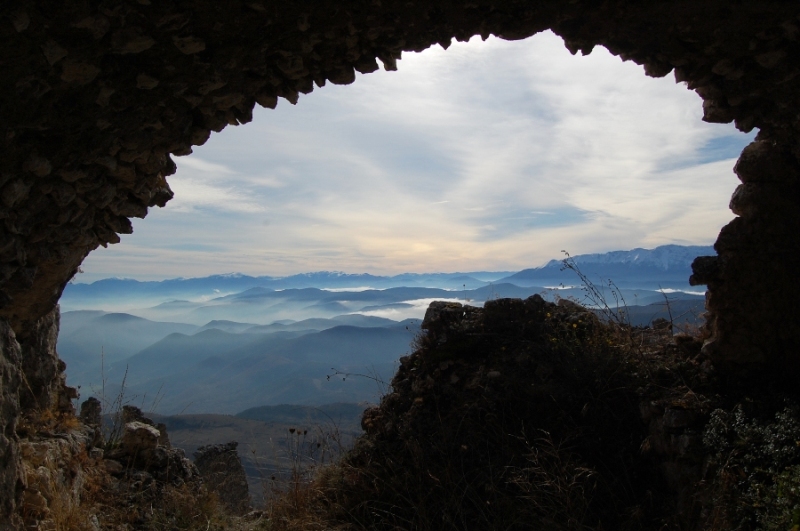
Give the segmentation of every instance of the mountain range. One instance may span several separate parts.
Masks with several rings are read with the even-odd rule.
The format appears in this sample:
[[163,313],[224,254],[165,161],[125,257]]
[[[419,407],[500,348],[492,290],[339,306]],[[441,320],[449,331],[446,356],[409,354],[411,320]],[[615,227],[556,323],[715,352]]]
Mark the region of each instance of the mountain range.
[[397,321],[357,315],[330,319],[313,319],[292,323],[277,323],[267,326],[234,327],[226,322],[229,332],[214,327],[152,321],[125,314],[96,312],[65,312],[62,316],[63,327],[58,342],[58,352],[66,363],[69,384],[80,387],[82,397],[97,396],[104,402],[112,402],[121,394],[146,409],[155,409],[164,414],[193,412],[231,414],[246,408],[281,403],[317,405],[335,402],[375,401],[392,376],[398,358],[409,352],[409,345],[419,330],[419,320]]
[[71,310],[99,304],[109,307],[123,299],[127,305],[132,302],[150,304],[177,299],[209,299],[242,292],[254,288],[277,290],[312,288],[323,289],[384,289],[396,287],[433,287],[443,289],[472,289],[486,285],[492,280],[508,275],[512,272],[435,273],[427,274],[406,273],[394,276],[377,276],[369,274],[349,274],[324,271],[294,275],[286,277],[252,276],[236,273],[210,276],[199,278],[179,278],[160,281],[140,281],[131,279],[109,278],[90,283],[75,282],[67,286],[62,295],[61,304]]
[[[397,359],[408,352],[426,309],[432,300],[449,300],[480,306],[487,300],[506,297],[525,298],[538,293],[550,299],[566,297],[585,302],[585,290],[574,271],[566,270],[562,261],[554,260],[541,267],[512,274],[486,272],[420,275],[408,274],[391,277],[318,273],[281,278],[220,275],[196,279],[174,279],[160,282],[108,279],[90,284],[70,284],[64,292],[58,350],[67,365],[68,383],[81,387],[82,396],[101,395],[108,403],[118,395],[165,414],[188,413],[235,413],[248,408],[286,403],[318,406],[334,402],[362,403],[376,400],[392,376]],[[653,250],[637,250],[573,257],[572,264],[610,300],[621,297],[633,324],[646,324],[658,317],[671,317],[695,325],[703,308],[704,293],[687,285],[691,261],[698,255],[714,253],[709,247],[664,246]],[[413,285],[392,285],[407,281]]]
[[[481,271],[461,273],[407,273],[391,276],[334,272],[313,272],[284,277],[262,276],[250,276],[237,273],[196,278],[179,278],[160,281],[139,281],[131,279],[108,278],[91,283],[74,282],[66,287],[61,299],[62,310],[94,309],[121,310],[132,305],[151,306],[175,300],[206,301],[256,288],[278,291],[293,289],[314,288],[324,290],[385,290],[391,288],[433,288],[449,291],[473,290],[493,284],[509,283],[522,287],[572,285],[578,284],[578,277],[570,270],[562,271],[562,259],[555,259],[542,266],[515,272],[491,272]],[[651,250],[641,249],[575,256],[571,258],[590,279],[612,279],[621,287],[652,289],[664,288],[689,289],[688,279],[691,274],[690,264],[696,256],[716,254],[711,246],[692,246],[664,245]]]
[[[579,255],[574,257],[565,256],[584,274],[593,282],[601,282],[611,280],[620,287],[657,289],[662,288],[687,288],[692,262],[696,257],[716,254],[712,246],[692,246],[664,245],[651,250],[637,248],[629,251],[616,251],[607,253]],[[564,259],[553,259],[540,268],[527,269],[498,280],[522,286],[543,285],[553,286],[566,285],[575,285],[579,280],[574,270],[565,267]]]

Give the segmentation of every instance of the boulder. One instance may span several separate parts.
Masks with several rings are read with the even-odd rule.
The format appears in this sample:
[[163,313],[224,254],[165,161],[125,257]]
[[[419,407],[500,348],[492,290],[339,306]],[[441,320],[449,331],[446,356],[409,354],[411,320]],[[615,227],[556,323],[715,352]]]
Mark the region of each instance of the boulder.
[[121,444],[122,447],[128,455],[140,455],[153,450],[157,447],[160,436],[159,430],[154,427],[139,421],[135,421],[126,423],[122,437]]

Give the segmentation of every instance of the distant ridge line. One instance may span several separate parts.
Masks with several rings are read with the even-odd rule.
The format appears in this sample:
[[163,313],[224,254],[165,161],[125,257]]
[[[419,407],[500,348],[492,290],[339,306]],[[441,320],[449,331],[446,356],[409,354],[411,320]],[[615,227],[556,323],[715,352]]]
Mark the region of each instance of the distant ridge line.
[[[429,277],[450,278],[454,280],[463,280],[476,275],[502,275],[492,282],[500,281],[522,272],[553,267],[561,264],[564,258],[553,258],[540,267],[528,268],[516,272],[510,271],[437,272],[419,273],[406,272],[393,275],[375,275],[368,273],[347,273],[340,271],[315,271],[283,276],[262,275],[254,276],[235,272],[209,275],[202,277],[178,277],[160,280],[139,280],[130,278],[110,277],[88,283],[76,282],[67,286],[73,290],[79,286],[89,286],[101,283],[132,283],[161,286],[174,283],[191,283],[205,281],[222,280],[290,283],[296,280],[335,280],[349,279],[356,280],[373,279],[377,281],[383,281],[424,278]],[[636,248],[629,250],[618,250],[601,253],[589,253],[570,256],[577,263],[624,263],[622,257],[639,254],[654,255],[670,253],[696,256],[716,254],[712,246],[666,244],[652,249]],[[270,287],[258,284],[251,287]],[[307,287],[322,287],[315,284]]]

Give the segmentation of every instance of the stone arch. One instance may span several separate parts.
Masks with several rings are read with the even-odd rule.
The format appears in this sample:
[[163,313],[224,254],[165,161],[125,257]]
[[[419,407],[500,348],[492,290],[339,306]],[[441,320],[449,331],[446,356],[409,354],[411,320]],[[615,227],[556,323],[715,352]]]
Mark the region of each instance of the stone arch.
[[97,246],[118,243],[120,234],[131,232],[131,217],[144,217],[151,206],[163,206],[173,196],[165,179],[176,170],[170,155],[182,155],[206,141],[211,131],[250,121],[254,105],[274,107],[279,97],[296,104],[298,96],[326,83],[347,84],[355,80],[355,71],[370,73],[380,66],[393,70],[402,52],[492,34],[508,39],[524,38],[548,28],[563,37],[571,53],[586,52],[601,44],[623,59],[643,64],[646,75],[664,76],[672,72],[702,97],[706,122],[734,122],[741,131],[761,129],[757,141],[746,150],[736,169],[743,182],[730,204],[739,217],[722,230],[717,246],[719,257],[699,259],[693,281],[709,285],[712,338],[708,345],[723,359],[734,361],[775,361],[798,344],[799,328],[787,319],[798,288],[789,288],[797,262],[797,220],[792,201],[797,196],[798,62],[799,7],[782,2],[618,3],[513,0],[499,3],[490,0],[427,2],[368,0],[280,3],[265,0],[193,3],[108,0],[66,6],[31,0],[3,7],[2,87],[4,127],[0,185],[4,224],[0,228],[0,314],[20,334],[53,308],[65,284],[86,255]]
[[[281,97],[291,102],[325,83],[353,83],[356,71],[367,73],[379,68],[394,69],[402,53],[479,35],[519,40],[549,28],[561,36],[570,52],[587,52],[600,44],[616,55],[644,66],[647,76],[664,76],[672,72],[702,97],[705,121],[736,124],[741,131],[761,129],[756,141],[745,149],[735,169],[743,183],[734,193],[730,208],[739,216],[722,230],[716,245],[719,257],[702,257],[695,262],[693,282],[707,284],[710,334],[706,347],[718,362],[795,366],[800,333],[797,317],[800,219],[797,214],[800,168],[797,136],[800,129],[800,4],[775,0],[752,2],[723,0],[652,2],[581,0],[302,0],[283,2],[272,0],[192,0],[92,0],[66,3],[43,0],[21,0],[0,6],[0,83],[2,123],[0,163],[0,319],[3,356],[0,360],[0,448],[5,456],[0,467],[0,520],[11,514],[20,489],[13,423],[21,401],[52,401],[63,368],[44,346],[55,325],[54,308],[63,288],[87,254],[100,245],[112,244],[131,229],[130,217],[144,217],[152,206],[164,206],[173,195],[165,179],[176,170],[170,155],[184,155],[207,140],[211,132],[250,121],[255,104],[273,108]],[[19,392],[21,375],[37,383],[31,397]]]

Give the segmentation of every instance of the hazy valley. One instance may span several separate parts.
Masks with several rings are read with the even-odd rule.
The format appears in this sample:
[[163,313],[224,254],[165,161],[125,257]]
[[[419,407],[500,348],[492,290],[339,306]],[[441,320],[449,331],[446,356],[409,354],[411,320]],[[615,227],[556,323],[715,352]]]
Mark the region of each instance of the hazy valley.
[[[88,284],[69,284],[61,300],[62,320],[57,350],[67,364],[68,383],[80,387],[82,397],[104,394],[106,400],[117,395],[124,380],[126,396],[136,404],[161,414],[193,413],[234,414],[251,407],[282,404],[320,405],[337,402],[376,402],[394,373],[398,358],[408,353],[428,304],[434,300],[452,300],[480,306],[487,300],[498,298],[525,298],[540,292],[547,298],[586,299],[576,273],[564,269],[560,260],[554,260],[544,266],[515,273],[404,274],[392,277],[319,273],[282,278],[229,275],[150,282],[110,279]],[[638,250],[573,257],[583,273],[604,293],[611,306],[617,305],[608,280],[613,279],[633,324],[646,324],[658,317],[671,317],[678,322],[695,322],[703,304],[702,292],[688,285],[691,260],[697,255],[714,253],[711,248],[666,246],[652,250]]]

